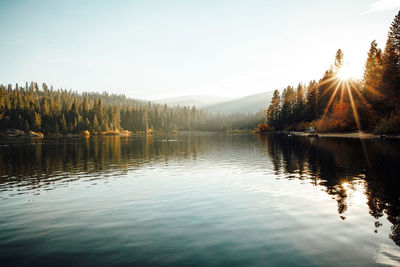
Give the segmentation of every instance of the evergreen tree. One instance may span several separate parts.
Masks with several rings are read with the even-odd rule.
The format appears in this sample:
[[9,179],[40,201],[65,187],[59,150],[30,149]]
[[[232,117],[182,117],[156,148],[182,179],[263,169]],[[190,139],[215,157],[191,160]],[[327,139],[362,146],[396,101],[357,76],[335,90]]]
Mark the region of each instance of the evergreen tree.
[[60,125],[61,123],[61,132],[65,134],[66,132],[67,134],[67,125],[66,120],[64,114],[63,114],[61,118]]
[[270,126],[276,129],[280,129],[281,125],[280,124],[280,115],[281,103],[280,94],[278,90],[274,90],[272,100],[271,98],[271,103],[268,108],[267,111],[267,121]]
[[285,128],[293,124],[294,122],[294,115],[295,109],[294,111],[295,105],[296,95],[293,87],[289,86],[288,87],[284,89],[282,96],[282,105],[280,117],[281,124],[280,127]]
[[35,111],[34,116],[33,123],[34,129],[38,131],[39,129],[40,131],[41,125],[41,119],[40,115],[36,112]]
[[92,127],[93,125],[92,130],[94,130],[95,132],[99,132],[100,128],[99,130],[99,125],[97,117],[97,115],[94,115],[93,121],[92,123]]
[[341,49],[338,49],[336,53],[335,60],[334,64],[335,70],[339,70],[343,65],[343,60],[344,56],[343,53]]
[[318,103],[318,86],[316,82],[317,81],[310,81],[310,82],[307,88],[306,101],[306,121],[311,121],[317,119]]
[[374,39],[371,44],[367,59],[365,65],[363,81],[364,79],[364,85],[363,94],[367,101],[374,107],[375,111],[380,113],[384,110],[383,106],[384,102],[384,95],[382,91],[382,64],[383,62],[381,49],[379,49],[376,41]]
[[295,113],[295,121],[296,123],[304,121],[305,119],[304,114],[305,116],[305,108],[306,106],[304,92],[304,87],[300,82],[296,90]]
[[382,87],[384,93],[386,97],[387,104],[385,112],[389,112],[391,110],[399,110],[400,106],[399,99],[400,101],[400,10],[394,20],[390,28],[386,45],[383,57]]

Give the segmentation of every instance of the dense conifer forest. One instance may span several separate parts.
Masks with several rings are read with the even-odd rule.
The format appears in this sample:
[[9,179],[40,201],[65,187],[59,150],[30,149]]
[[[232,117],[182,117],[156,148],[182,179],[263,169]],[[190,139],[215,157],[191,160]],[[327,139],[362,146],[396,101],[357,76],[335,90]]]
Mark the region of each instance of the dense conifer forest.
[[373,131],[377,133],[400,133],[400,10],[391,25],[384,51],[379,48],[376,41],[372,41],[366,60],[363,80],[357,80],[347,76],[343,52],[339,49],[336,54],[333,66],[328,70],[319,81],[311,81],[307,84],[300,84],[295,88],[291,86],[286,87],[282,92],[275,90],[270,104],[267,111],[267,124],[259,125],[259,129],[264,131],[273,130],[305,130],[311,126],[319,132],[334,132],[360,130]]
[[167,133],[174,131],[249,129],[264,121],[264,116],[262,111],[255,114],[234,114],[230,115],[214,114],[188,106],[178,106],[170,107],[166,105],[156,104],[149,102],[127,98],[123,95],[116,95],[93,93],[78,94],[77,92],[60,89],[56,90],[44,83],[40,87],[36,82],[27,83],[22,87],[17,84],[13,87],[10,83],[7,87],[0,85],[0,130],[13,129],[38,131],[48,134],[64,134],[73,133],[77,134],[87,130],[93,133],[126,130],[143,133],[155,131]]

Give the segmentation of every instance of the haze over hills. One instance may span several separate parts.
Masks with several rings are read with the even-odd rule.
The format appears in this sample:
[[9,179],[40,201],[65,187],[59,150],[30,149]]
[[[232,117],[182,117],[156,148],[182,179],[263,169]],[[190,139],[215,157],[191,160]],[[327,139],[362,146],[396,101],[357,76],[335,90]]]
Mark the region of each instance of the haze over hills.
[[248,96],[221,103],[206,106],[203,108],[210,112],[220,112],[224,114],[239,113],[255,113],[262,109],[266,109],[270,102],[272,97],[273,91],[269,91],[267,92],[261,93]]
[[211,96],[209,96],[211,95],[187,95],[189,96],[184,96],[168,98],[156,100],[152,101],[159,104],[166,104],[170,106],[174,106],[178,105],[183,106],[195,106],[198,108],[203,108],[206,106],[214,105],[220,103],[226,102],[235,99],[234,97]]
[[180,105],[181,106],[196,106],[196,108],[202,108],[210,112],[216,113],[219,112],[224,114],[241,113],[255,113],[262,109],[266,109],[272,97],[272,91],[256,94],[239,98],[215,96],[202,95],[184,96],[164,99],[156,100],[152,101],[160,104],[166,104],[170,106]]

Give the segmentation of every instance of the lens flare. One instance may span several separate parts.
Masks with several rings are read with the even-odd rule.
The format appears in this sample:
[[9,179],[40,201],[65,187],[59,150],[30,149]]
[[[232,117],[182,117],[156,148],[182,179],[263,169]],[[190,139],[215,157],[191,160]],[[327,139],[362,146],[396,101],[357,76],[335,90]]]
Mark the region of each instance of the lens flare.
[[355,73],[351,67],[347,64],[344,64],[337,72],[336,76],[341,80],[349,80],[354,78],[355,77]]

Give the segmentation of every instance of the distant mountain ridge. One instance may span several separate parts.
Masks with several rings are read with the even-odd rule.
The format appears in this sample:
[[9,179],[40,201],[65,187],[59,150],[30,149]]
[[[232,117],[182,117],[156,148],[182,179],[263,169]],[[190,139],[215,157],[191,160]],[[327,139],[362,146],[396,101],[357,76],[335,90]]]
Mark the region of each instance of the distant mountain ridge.
[[170,106],[174,106],[178,105],[183,106],[195,106],[198,108],[203,108],[206,106],[212,105],[229,101],[230,101],[236,98],[230,97],[215,96],[203,95],[190,95],[188,96],[184,96],[168,98],[163,99],[153,100],[154,103],[162,104],[166,104]]
[[217,113],[215,112],[219,112],[224,114],[239,113],[255,113],[262,109],[266,109],[270,102],[271,101],[273,92],[271,91],[262,93],[256,94],[233,100],[215,104],[204,107],[207,111]]
[[262,109],[266,109],[270,102],[272,97],[273,92],[271,91],[261,93],[243,97],[239,98],[214,96],[202,95],[185,96],[170,98],[156,100],[152,101],[159,104],[166,104],[170,106],[174,106],[178,105],[183,106],[194,106],[197,108],[202,108],[210,112],[215,113],[219,112],[224,114],[241,113],[255,113]]

